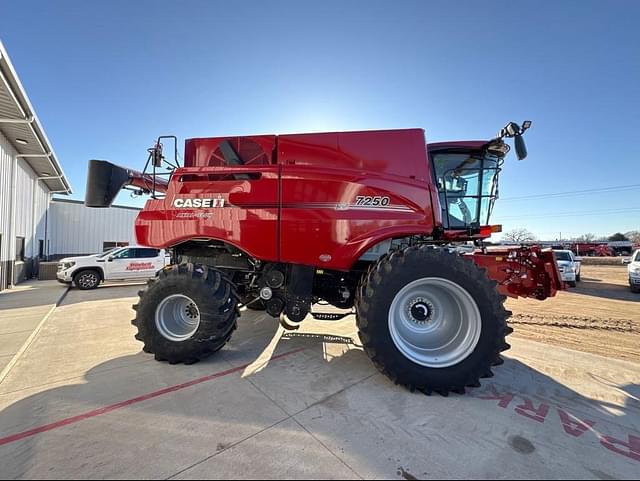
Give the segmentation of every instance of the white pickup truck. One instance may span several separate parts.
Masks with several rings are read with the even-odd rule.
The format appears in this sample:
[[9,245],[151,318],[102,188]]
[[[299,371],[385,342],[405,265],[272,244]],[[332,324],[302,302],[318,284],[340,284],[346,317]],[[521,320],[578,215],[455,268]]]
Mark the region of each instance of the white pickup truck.
[[130,246],[115,249],[99,254],[89,256],[71,257],[63,259],[58,263],[57,278],[59,282],[70,284],[72,283],[81,290],[96,289],[102,282],[112,281],[144,280],[155,276],[157,272],[169,263],[169,256],[164,250],[135,246]]
[[624,259],[623,263],[628,265],[629,283],[632,292],[640,293],[640,249],[633,254],[631,258]]
[[573,252],[569,250],[554,250],[556,259],[562,279],[565,282],[571,287],[576,287],[578,282],[581,280],[581,265],[582,259],[575,256]]

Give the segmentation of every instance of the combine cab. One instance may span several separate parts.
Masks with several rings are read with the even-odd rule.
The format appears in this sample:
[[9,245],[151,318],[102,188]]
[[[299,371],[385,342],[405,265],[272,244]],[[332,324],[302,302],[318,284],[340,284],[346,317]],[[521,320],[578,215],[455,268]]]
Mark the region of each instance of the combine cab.
[[[500,228],[488,223],[498,191],[498,177],[509,148],[503,139],[513,137],[519,159],[527,156],[522,135],[530,124],[509,123],[494,140],[426,144],[423,129],[195,139],[186,141],[184,166],[178,165],[175,143],[173,161],[165,159],[163,144],[176,138],[160,138],[150,151],[147,165],[142,173],[119,167],[105,161],[90,161],[86,206],[109,207],[122,187],[151,196],[135,224],[139,244],[170,250],[172,261],[141,294],[134,322],[145,351],[154,354],[157,360],[173,363],[192,363],[212,355],[227,343],[233,332],[242,306],[264,309],[288,329],[295,329],[308,317],[329,321],[355,314],[363,347],[377,367],[395,382],[425,392],[460,392],[491,374],[491,368],[502,363],[501,352],[509,348],[504,338],[512,331],[507,322],[510,313],[502,307],[507,295],[547,299],[563,287],[552,252],[533,248],[490,250],[482,242]],[[472,252],[462,253],[455,246],[473,242]],[[318,311],[322,303],[345,311]]]

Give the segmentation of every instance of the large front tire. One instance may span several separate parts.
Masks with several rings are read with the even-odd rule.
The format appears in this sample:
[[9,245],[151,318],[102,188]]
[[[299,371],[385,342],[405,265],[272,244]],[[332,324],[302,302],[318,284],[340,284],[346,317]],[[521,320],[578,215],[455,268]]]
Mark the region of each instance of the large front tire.
[[173,364],[182,363],[191,364],[205,359],[221,349],[229,340],[237,325],[238,312],[237,307],[238,300],[233,283],[221,272],[213,268],[190,264],[182,264],[170,266],[162,270],[155,279],[150,280],[146,289],[139,292],[140,300],[138,304],[133,306],[137,316],[131,323],[138,328],[136,339],[144,343],[144,352],[155,354],[155,359]]
[[428,246],[418,246],[395,252],[384,257],[370,270],[361,283],[357,300],[357,321],[361,340],[367,353],[379,370],[397,384],[427,393],[438,392],[445,395],[450,392],[463,393],[466,387],[479,387],[479,378],[492,377],[491,367],[502,364],[501,352],[510,349],[504,338],[513,331],[506,323],[510,313],[503,308],[505,297],[497,293],[495,281],[488,278],[485,271],[474,264],[471,260],[445,250]]

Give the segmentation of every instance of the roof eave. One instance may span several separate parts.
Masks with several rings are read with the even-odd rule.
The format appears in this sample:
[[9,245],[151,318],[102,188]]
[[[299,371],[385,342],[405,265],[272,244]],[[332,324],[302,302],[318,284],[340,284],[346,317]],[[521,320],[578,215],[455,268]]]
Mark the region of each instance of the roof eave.
[[0,88],[6,87],[10,96],[15,102],[15,106],[22,116],[22,119],[18,118],[14,120],[28,120],[23,125],[28,125],[38,145],[38,154],[33,154],[33,149],[28,153],[18,143],[12,142],[15,148],[33,168],[37,175],[41,175],[29,160],[28,155],[40,155],[41,160],[45,155],[55,173],[46,177],[58,178],[58,180],[44,180],[52,192],[64,194],[71,194],[72,190],[68,180],[60,164],[48,138],[43,128],[20,80],[1,41],[0,42]]

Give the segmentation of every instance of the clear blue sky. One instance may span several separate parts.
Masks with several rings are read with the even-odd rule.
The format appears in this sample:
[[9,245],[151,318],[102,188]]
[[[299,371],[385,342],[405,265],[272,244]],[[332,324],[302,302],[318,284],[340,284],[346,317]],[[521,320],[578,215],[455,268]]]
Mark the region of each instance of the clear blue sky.
[[[506,121],[532,119],[535,124],[527,136],[530,157],[522,163],[510,156],[501,179],[501,197],[493,219],[508,228],[525,227],[544,239],[590,232],[601,234],[640,229],[640,188],[556,198],[509,200],[514,197],[624,185],[640,185],[640,1],[485,2],[411,1],[234,2],[226,1],[54,1],[1,0],[0,34],[75,190],[74,197],[83,199],[87,159],[100,158],[139,168],[146,158],[146,150],[158,134],[174,133],[182,139],[186,137],[241,134],[413,127],[425,127],[429,141],[490,138]],[[136,204],[124,194],[118,202]]]

